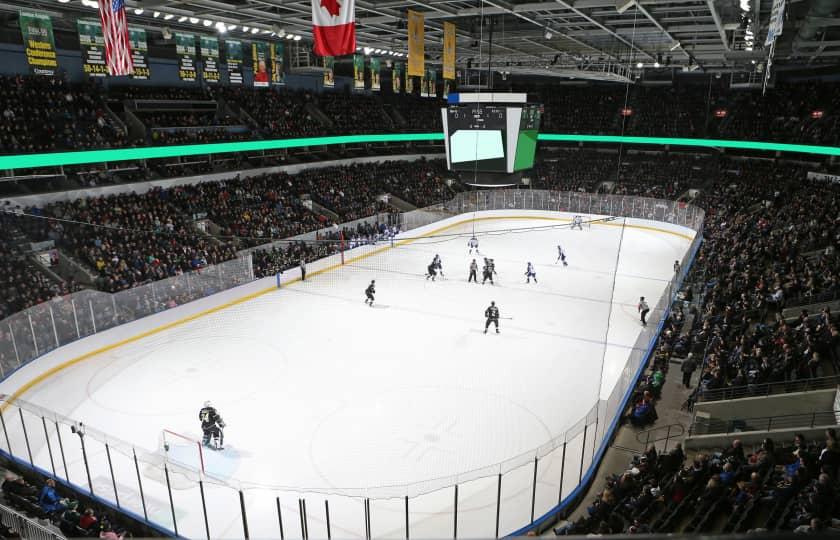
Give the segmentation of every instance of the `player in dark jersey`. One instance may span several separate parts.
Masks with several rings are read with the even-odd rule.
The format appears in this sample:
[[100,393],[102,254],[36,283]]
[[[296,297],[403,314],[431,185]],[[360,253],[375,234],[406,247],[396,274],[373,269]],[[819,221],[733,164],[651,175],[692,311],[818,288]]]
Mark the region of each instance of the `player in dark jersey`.
[[435,281],[437,272],[436,273],[437,268],[436,264],[434,261],[428,265],[427,270],[426,279],[427,281],[430,277],[433,281]]
[[[224,437],[223,430],[225,423],[217,411],[208,400],[206,401],[199,413],[203,435],[202,444],[207,447],[217,450],[222,450]],[[211,438],[213,443],[211,446]]]
[[370,284],[365,291],[366,298],[365,303],[372,307],[374,302],[375,286],[375,280],[372,280]]
[[486,283],[489,278],[491,285],[494,284],[493,277],[493,265],[489,259],[485,258],[484,260],[483,273],[483,279],[482,284]]
[[500,333],[499,326],[499,319],[500,315],[499,310],[494,301],[491,301],[491,305],[485,310],[486,323],[484,333],[486,334],[489,327],[491,323],[495,325],[496,333]]

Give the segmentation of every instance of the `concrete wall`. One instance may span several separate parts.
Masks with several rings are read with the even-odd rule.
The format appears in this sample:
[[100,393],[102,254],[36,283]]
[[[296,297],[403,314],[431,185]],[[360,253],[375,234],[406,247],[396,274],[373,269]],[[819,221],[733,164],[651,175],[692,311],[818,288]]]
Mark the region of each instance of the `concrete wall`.
[[695,404],[694,409],[695,415],[709,415],[712,420],[726,420],[764,417],[776,415],[797,414],[805,414],[817,411],[828,411],[833,410],[835,397],[837,390],[832,388],[830,389],[766,396],[750,397],[730,400],[710,402],[702,402]]
[[421,159],[437,159],[444,158],[444,154],[407,154],[403,155],[362,157],[300,164],[295,164],[216,173],[118,185],[97,187],[34,195],[21,196],[0,200],[0,204],[8,201],[13,205],[17,205],[23,207],[34,206],[38,207],[55,202],[73,200],[81,198],[106,196],[124,193],[132,193],[142,194],[154,188],[169,188],[177,186],[231,179],[237,176],[244,178],[266,174],[284,172],[290,174],[295,174],[304,170],[363,163],[376,163],[384,161],[415,161]]

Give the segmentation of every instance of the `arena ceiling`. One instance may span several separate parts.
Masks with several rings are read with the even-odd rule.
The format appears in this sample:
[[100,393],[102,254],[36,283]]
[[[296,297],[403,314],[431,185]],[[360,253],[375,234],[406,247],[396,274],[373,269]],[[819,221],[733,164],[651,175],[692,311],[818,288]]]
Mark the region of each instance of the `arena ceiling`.
[[[628,79],[640,64],[644,70],[731,71],[759,76],[766,65],[769,51],[764,45],[774,0],[356,0],[358,46],[381,50],[379,56],[406,52],[406,9],[425,12],[426,26],[426,58],[430,63],[440,63],[443,21],[457,24],[457,53],[459,66],[486,67],[491,52],[493,69],[500,71],[568,76],[575,72],[587,72],[594,76],[581,78]],[[299,42],[291,41],[293,50],[309,48],[311,12],[310,0],[127,0],[130,22],[160,32],[164,29],[218,32],[218,24],[223,24],[227,35],[242,37],[259,35],[261,39],[279,39],[290,34],[302,36]],[[772,66],[776,69],[840,64],[840,0],[788,0],[783,33],[777,44]],[[0,9],[12,13],[24,6],[45,10],[61,16],[69,28],[77,17],[96,15],[92,0],[0,0]]]

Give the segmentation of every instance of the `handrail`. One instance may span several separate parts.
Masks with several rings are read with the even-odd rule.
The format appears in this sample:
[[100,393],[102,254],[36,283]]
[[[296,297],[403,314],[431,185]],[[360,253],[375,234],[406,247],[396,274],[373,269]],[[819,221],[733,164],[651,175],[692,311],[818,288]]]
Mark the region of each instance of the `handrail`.
[[789,429],[810,428],[827,425],[840,425],[840,410],[832,411],[816,411],[808,413],[732,419],[722,420],[712,419],[708,420],[695,418],[689,430],[689,436],[738,433],[749,432],[768,432],[774,429]]
[[701,391],[698,395],[695,402],[707,402],[727,400],[748,397],[758,397],[771,395],[831,388],[840,385],[840,375],[792,381],[773,382]]
[[18,533],[20,537],[29,540],[67,540],[64,536],[52,530],[47,528],[28,517],[5,505],[0,504],[0,516],[2,516],[2,524],[12,529]]

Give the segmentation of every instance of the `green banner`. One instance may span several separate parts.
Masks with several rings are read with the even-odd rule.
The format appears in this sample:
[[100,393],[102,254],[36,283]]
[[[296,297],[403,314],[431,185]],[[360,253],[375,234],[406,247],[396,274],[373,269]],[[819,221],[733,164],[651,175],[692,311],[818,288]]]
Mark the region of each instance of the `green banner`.
[[200,36],[200,52],[203,64],[202,71],[203,78],[207,83],[214,84],[220,82],[219,63],[220,54],[219,49],[219,42],[217,38],[209,36]]
[[334,57],[330,56],[323,56],[323,65],[324,69],[323,78],[323,86],[328,88],[332,88],[335,86],[334,69]]
[[377,58],[371,58],[369,67],[370,75],[371,86],[371,90],[375,91],[379,91],[381,86],[380,82],[381,64],[381,59]]
[[225,40],[226,63],[229,83],[238,85],[243,83],[242,65],[243,59],[242,42],[238,40]]
[[392,70],[392,92],[395,94],[400,94],[402,90],[403,63],[399,62],[394,62]]
[[255,41],[251,43],[253,74],[253,83],[254,87],[268,87],[270,79],[269,52],[269,47],[267,43]]
[[19,11],[19,22],[25,50],[25,54],[32,74],[38,75],[53,76],[58,67],[53,30],[51,20],[48,15],[35,12]]
[[128,27],[129,35],[129,41],[133,62],[133,70],[132,79],[145,80],[150,79],[150,71],[148,61],[148,46],[145,29],[130,26]]
[[285,84],[285,74],[284,43],[276,43],[272,42],[270,45],[270,53],[272,65],[271,74],[271,78],[272,84],[281,85]]
[[353,86],[355,90],[364,90],[365,86],[365,55],[361,54],[354,54],[353,58],[354,78],[354,84]]
[[187,82],[194,82],[197,80],[196,57],[195,34],[176,32],[174,36],[177,58],[178,56],[179,76],[180,80]]
[[79,36],[80,47],[82,54],[82,65],[84,73],[93,77],[104,77],[108,75],[108,70],[105,58],[105,43],[102,31],[100,21],[78,19],[77,22],[77,29]]

